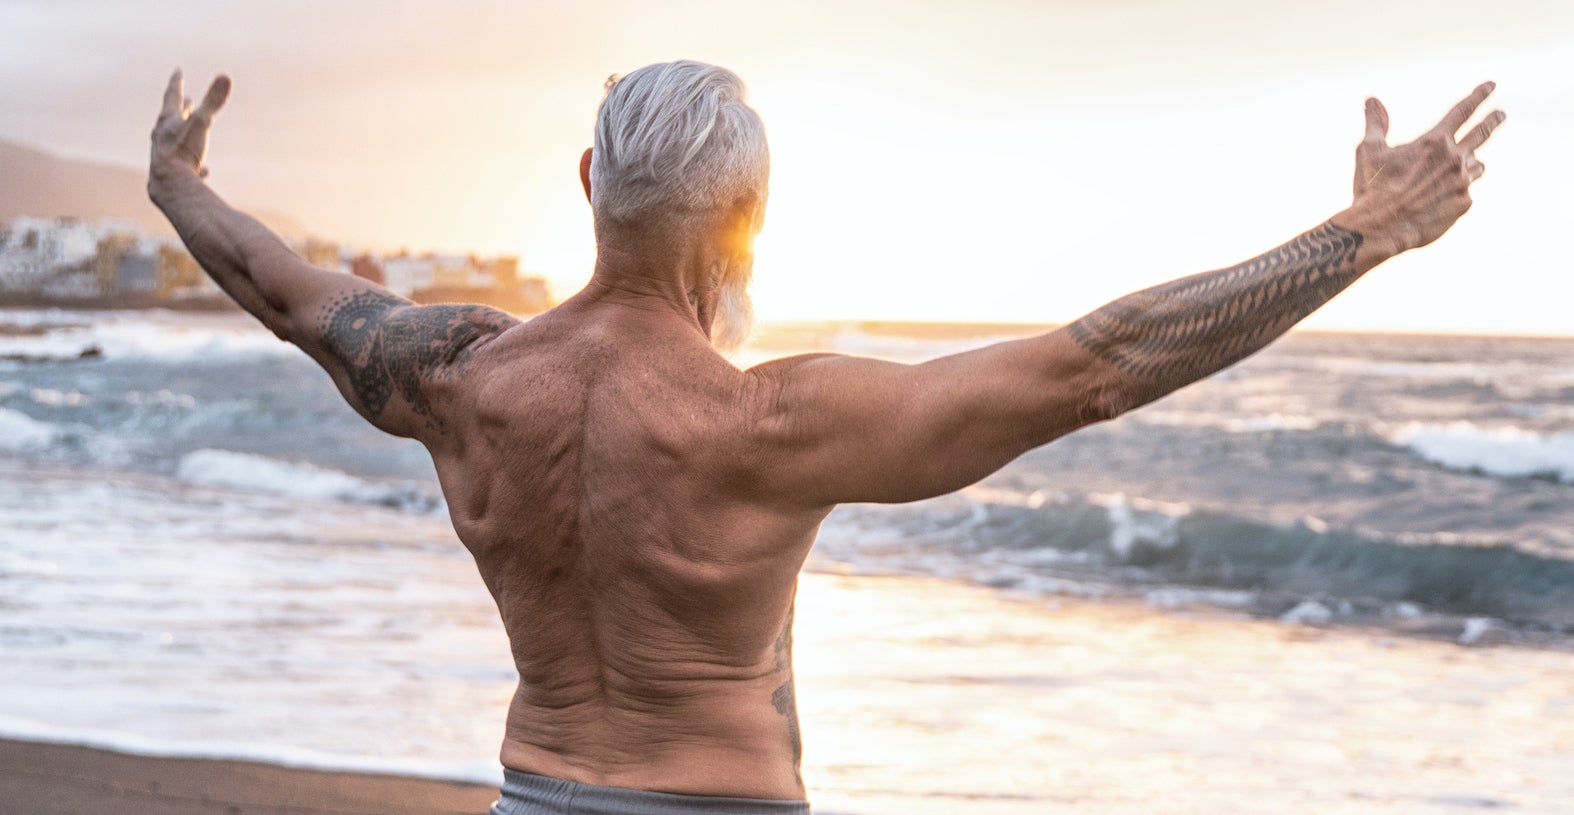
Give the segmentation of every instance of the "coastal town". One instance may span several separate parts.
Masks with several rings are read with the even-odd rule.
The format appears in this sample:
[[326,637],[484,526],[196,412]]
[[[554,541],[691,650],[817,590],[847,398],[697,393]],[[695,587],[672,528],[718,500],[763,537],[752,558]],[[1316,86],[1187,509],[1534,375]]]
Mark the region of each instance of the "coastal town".
[[[169,308],[187,310],[222,310],[234,307],[176,238],[147,235],[132,220],[19,217],[0,223],[0,306],[41,306],[91,308]],[[517,257],[398,252],[383,254],[349,249],[331,241],[311,237],[291,247],[307,262],[324,270],[361,276],[419,303],[469,302],[486,304],[517,314],[537,314],[553,305],[545,278],[521,273]]]

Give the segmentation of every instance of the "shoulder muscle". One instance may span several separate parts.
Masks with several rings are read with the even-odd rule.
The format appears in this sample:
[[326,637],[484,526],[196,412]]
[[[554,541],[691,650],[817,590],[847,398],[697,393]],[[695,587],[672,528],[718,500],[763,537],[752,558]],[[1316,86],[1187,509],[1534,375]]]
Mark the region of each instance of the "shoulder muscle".
[[353,405],[378,427],[404,435],[417,435],[421,429],[440,429],[441,422],[433,403],[433,386],[462,378],[470,365],[474,351],[485,342],[518,323],[516,318],[495,309],[476,305],[443,305],[419,306],[383,290],[367,289],[336,297],[323,311],[318,328],[324,351],[337,365],[328,367]]

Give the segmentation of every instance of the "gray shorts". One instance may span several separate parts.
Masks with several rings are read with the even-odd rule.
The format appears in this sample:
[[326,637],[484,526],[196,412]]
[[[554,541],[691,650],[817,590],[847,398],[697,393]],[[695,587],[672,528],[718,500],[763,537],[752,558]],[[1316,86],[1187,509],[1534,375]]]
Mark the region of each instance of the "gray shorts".
[[492,807],[489,815],[689,815],[693,813],[709,813],[715,815],[811,815],[808,803],[801,801],[702,796],[663,793],[584,784],[505,769],[499,800]]

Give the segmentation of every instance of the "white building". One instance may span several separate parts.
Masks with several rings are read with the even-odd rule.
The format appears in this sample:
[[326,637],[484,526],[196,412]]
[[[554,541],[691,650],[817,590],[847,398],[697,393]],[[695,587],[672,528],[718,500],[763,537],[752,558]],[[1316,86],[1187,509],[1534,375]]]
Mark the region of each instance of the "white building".
[[0,288],[9,290],[40,291],[47,285],[51,285],[57,269],[83,268],[90,265],[96,254],[99,238],[114,227],[71,219],[48,219],[23,216],[12,220],[3,234],[4,240],[0,247]]
[[429,288],[434,284],[437,271],[437,263],[433,258],[427,257],[398,256],[383,259],[384,285],[393,293],[407,297],[416,289]]

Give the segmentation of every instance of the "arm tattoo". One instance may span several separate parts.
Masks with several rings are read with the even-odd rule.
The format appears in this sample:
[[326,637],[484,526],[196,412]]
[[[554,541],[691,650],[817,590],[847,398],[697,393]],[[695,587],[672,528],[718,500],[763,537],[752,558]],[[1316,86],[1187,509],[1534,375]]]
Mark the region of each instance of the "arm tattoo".
[[1101,308],[1068,326],[1069,335],[1083,348],[1151,386],[1140,394],[1144,403],[1221,369],[1257,351],[1354,282],[1362,272],[1355,262],[1363,235],[1327,222],[1276,249],[1231,268],[1195,275],[1129,295]]
[[351,388],[369,418],[378,419],[396,392],[430,427],[439,425],[430,400],[422,385],[428,381],[456,379],[466,371],[476,340],[501,332],[513,318],[488,307],[439,305],[419,307],[386,292],[369,290],[343,296],[328,305],[318,328],[330,351],[342,361]]

